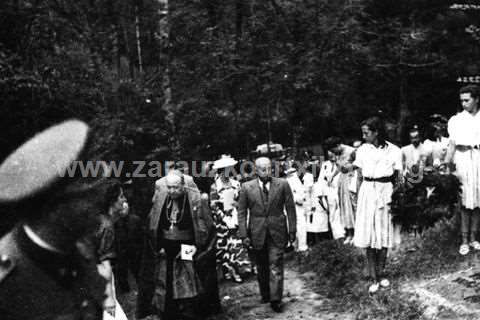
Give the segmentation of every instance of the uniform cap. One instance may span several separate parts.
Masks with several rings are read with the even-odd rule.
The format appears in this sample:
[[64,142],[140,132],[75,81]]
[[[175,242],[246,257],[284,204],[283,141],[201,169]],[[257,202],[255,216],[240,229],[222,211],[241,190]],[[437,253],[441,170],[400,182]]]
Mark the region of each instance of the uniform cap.
[[67,167],[71,165],[72,161],[77,159],[86,144],[89,128],[87,124],[78,120],[67,120],[67,121],[51,127],[39,133],[19,147],[11,154],[6,159],[0,166],[0,202],[15,202],[34,195],[50,186],[56,181],[60,179],[66,172]]

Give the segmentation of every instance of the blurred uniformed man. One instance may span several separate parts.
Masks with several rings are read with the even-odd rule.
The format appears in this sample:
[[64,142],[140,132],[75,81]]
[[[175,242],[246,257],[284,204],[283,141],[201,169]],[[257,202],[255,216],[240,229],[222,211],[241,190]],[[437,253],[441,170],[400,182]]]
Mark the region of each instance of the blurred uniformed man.
[[7,205],[15,205],[18,214],[22,213],[25,218],[0,240],[0,316],[2,320],[19,319],[53,319],[57,320],[78,319],[101,319],[106,282],[98,273],[95,253],[94,236],[98,223],[98,214],[102,207],[102,196],[99,182],[85,184],[81,179],[60,178],[60,173],[79,157],[86,144],[88,133],[88,126],[80,121],[70,120],[46,130],[29,140],[8,157],[0,166],[0,203]]

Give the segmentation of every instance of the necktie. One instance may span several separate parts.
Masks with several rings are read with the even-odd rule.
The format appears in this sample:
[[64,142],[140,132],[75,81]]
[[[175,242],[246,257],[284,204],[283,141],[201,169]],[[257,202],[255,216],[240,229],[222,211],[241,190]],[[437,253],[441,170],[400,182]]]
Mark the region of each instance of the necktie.
[[267,185],[268,181],[264,181],[262,182],[263,186],[263,192],[265,196],[265,200],[269,201],[268,200],[268,196],[269,190],[268,192]]

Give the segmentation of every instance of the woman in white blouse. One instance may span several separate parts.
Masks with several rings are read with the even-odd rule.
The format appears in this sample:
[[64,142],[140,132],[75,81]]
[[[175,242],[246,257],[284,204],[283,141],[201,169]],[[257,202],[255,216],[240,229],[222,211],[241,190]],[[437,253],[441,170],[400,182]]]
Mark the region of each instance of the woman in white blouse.
[[456,169],[456,173],[462,185],[462,198],[461,223],[462,243],[459,250],[460,255],[465,255],[469,253],[471,247],[476,250],[480,250],[480,245],[478,237],[478,233],[480,221],[480,116],[479,107],[480,91],[477,85],[469,85],[460,89],[460,98],[463,109],[463,111],[453,116],[448,122],[448,130],[450,138],[450,144],[446,159],[447,163],[454,162]]
[[390,285],[384,274],[388,248],[392,248],[399,243],[400,229],[394,226],[390,212],[390,204],[394,186],[400,179],[402,167],[402,158],[400,148],[385,140],[385,133],[382,121],[377,117],[372,117],[362,122],[361,127],[363,138],[366,142],[358,148],[354,165],[358,169],[359,185],[357,209],[355,224],[354,245],[366,249],[367,260],[369,275],[373,282],[369,287],[369,293],[375,293],[380,287],[386,287]]

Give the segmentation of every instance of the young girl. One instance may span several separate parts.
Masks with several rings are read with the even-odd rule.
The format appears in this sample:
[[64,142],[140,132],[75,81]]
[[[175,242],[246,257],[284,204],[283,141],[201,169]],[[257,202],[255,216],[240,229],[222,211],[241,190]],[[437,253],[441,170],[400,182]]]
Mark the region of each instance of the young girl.
[[359,186],[356,220],[355,224],[354,245],[366,249],[367,261],[369,274],[373,281],[369,288],[369,293],[375,293],[381,287],[388,287],[391,283],[385,278],[384,271],[388,249],[399,243],[399,228],[394,227],[390,213],[390,204],[394,186],[400,179],[402,164],[401,152],[398,147],[385,140],[385,133],[382,121],[377,117],[372,117],[362,122],[361,127],[363,138],[365,142],[357,151],[354,166],[358,168]]

